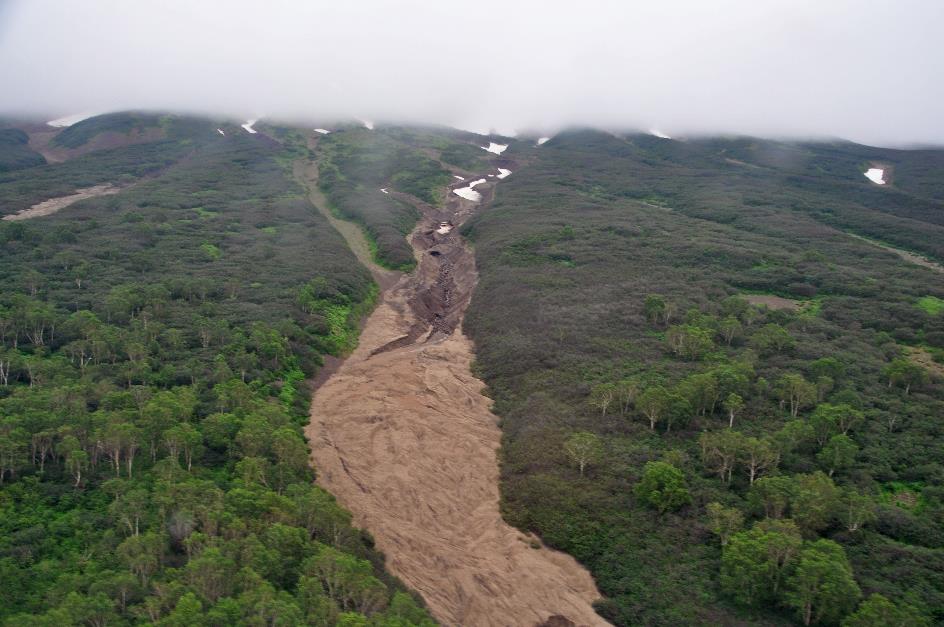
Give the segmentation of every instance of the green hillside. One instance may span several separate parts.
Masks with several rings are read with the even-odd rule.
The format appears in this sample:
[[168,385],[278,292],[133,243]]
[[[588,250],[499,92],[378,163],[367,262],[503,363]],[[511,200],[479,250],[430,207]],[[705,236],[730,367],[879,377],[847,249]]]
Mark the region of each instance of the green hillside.
[[142,132],[148,129],[161,129],[170,118],[164,118],[156,114],[128,112],[120,112],[95,116],[80,121],[66,128],[56,135],[52,142],[56,146],[67,148],[78,148],[86,144],[96,137],[104,133],[111,133],[125,135]]
[[[591,569],[604,596],[599,612],[617,625],[788,624],[802,621],[808,609],[817,623],[837,624],[873,592],[885,596],[909,625],[944,620],[944,457],[940,420],[944,407],[944,386],[939,376],[908,360],[908,347],[944,350],[944,319],[914,304],[944,295],[941,275],[843,233],[847,229],[944,259],[941,205],[933,191],[944,180],[935,166],[922,167],[920,156],[899,156],[912,183],[880,190],[861,175],[865,148],[824,145],[720,139],[678,141],[577,131],[561,134],[528,155],[532,162],[499,186],[494,203],[463,228],[476,250],[481,278],[464,326],[477,345],[477,365],[503,422],[502,506],[508,520],[572,554]],[[862,616],[885,602],[877,596],[862,606]],[[751,304],[764,300],[787,306],[778,310]],[[891,159],[887,151],[875,151],[875,159]]]
[[[185,158],[195,156],[200,148],[206,145],[217,145],[219,137],[214,123],[208,120],[175,116],[163,116],[160,120],[163,131],[153,138],[134,143],[96,150],[62,162],[46,165],[45,160],[32,165],[40,165],[15,172],[0,172],[0,214],[14,213],[50,198],[69,195],[80,189],[103,184],[125,186],[147,177],[152,177]],[[139,117],[131,114],[111,114],[87,119],[57,134],[55,140],[81,126],[79,137],[97,133],[104,128],[112,128],[115,121],[129,121],[136,124]],[[146,119],[157,119],[156,115]]]
[[370,277],[291,177],[291,163],[298,153],[265,135],[232,134],[209,141],[199,132],[210,122],[181,120],[198,131],[152,144],[90,154],[64,164],[24,170],[0,183],[0,196],[30,203],[45,185],[79,186],[116,176],[151,176],[117,195],[80,202],[53,216],[0,225],[0,468],[0,619],[7,625],[334,625],[432,625],[426,612],[387,574],[369,536],[351,526],[351,516],[314,483],[302,427],[307,421],[309,392],[305,382],[329,355],[341,355],[356,345],[357,321],[371,306],[377,290]]

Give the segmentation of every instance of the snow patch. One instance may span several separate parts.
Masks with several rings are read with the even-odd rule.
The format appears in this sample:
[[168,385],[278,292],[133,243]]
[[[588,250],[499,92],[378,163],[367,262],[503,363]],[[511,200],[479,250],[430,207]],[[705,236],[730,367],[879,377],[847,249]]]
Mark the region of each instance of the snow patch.
[[880,168],[871,168],[863,174],[868,178],[874,183],[880,185],[886,184],[886,181],[884,179],[884,170]]
[[451,224],[447,222],[440,222],[439,227],[436,231],[436,233],[441,234],[448,234],[453,228]]
[[453,175],[453,177],[461,181],[464,181],[465,179],[464,177],[457,175]]
[[494,154],[499,155],[503,153],[507,149],[508,145],[504,145],[493,142],[490,142],[488,147],[480,147],[483,149]]
[[480,201],[482,197],[480,193],[475,191],[474,187],[480,184],[487,182],[485,178],[484,178],[471,182],[467,187],[455,189],[452,191],[459,196],[468,200],[476,201]]
[[537,141],[537,145],[542,145],[551,139],[550,137],[540,137]]
[[381,188],[380,191],[385,194],[389,194],[389,191],[385,188]]
[[499,173],[497,177],[499,179],[503,179],[507,177],[511,174],[512,174],[512,171],[507,169],[502,168],[498,168]]
[[672,137],[664,133],[657,129],[654,128],[649,130],[649,133],[654,136],[663,139],[672,139]]
[[244,124],[240,126],[249,133],[254,135],[258,132],[252,128],[254,124],[259,120],[256,119],[251,119]]
[[225,133],[222,129],[218,128],[217,127],[217,132],[221,135],[225,135]]
[[369,130],[373,130],[374,128],[374,124],[372,121],[366,120],[361,120],[362,123],[365,128]]
[[453,190],[455,194],[459,196],[468,200],[475,201],[481,201],[481,194],[477,192],[472,189],[467,187],[468,188],[461,188]]
[[62,117],[46,122],[46,125],[59,128],[67,127],[84,120],[99,114],[93,113],[85,112]]
[[319,128],[315,128],[314,131],[324,135],[327,134],[329,134],[331,131],[325,129]]

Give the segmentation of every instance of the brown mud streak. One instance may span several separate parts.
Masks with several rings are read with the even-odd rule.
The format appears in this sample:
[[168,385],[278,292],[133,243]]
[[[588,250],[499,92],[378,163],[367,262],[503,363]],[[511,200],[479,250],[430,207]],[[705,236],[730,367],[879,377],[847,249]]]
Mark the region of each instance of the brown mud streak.
[[[315,392],[307,432],[320,483],[354,514],[354,523],[370,531],[387,558],[387,568],[423,596],[435,618],[443,624],[469,626],[531,626],[554,620],[554,624],[607,625],[590,606],[600,596],[591,577],[572,557],[545,547],[502,521],[499,508],[497,452],[501,434],[483,391],[484,384],[472,376],[473,343],[461,332],[461,322],[477,279],[474,256],[455,231],[479,204],[451,195],[443,211],[404,194],[397,196],[422,210],[423,218],[410,238],[418,259],[417,270],[382,288],[380,302],[363,327],[359,346]],[[488,201],[494,181],[476,188]],[[435,232],[441,221],[455,226],[447,235]]]
[[124,189],[107,183],[75,190],[72,194],[48,199],[12,214],[3,215],[2,220],[7,221],[17,221],[31,219],[51,215],[77,202],[91,198],[118,193]]

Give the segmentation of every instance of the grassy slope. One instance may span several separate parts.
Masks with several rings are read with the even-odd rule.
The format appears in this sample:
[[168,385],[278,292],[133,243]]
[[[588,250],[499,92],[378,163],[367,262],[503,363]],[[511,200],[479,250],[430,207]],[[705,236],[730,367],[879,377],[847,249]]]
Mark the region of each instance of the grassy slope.
[[[20,334],[15,351],[7,325],[0,355],[13,360],[10,386],[0,386],[0,437],[5,453],[6,485],[0,487],[2,515],[0,616],[19,626],[32,619],[15,613],[42,614],[52,622],[96,620],[118,625],[179,613],[175,624],[189,611],[211,615],[208,624],[234,624],[262,614],[289,624],[336,619],[339,611],[360,609],[392,624],[429,624],[428,618],[384,571],[369,538],[350,527],[350,517],[326,494],[313,487],[300,427],[307,421],[307,393],[301,380],[315,370],[323,355],[351,349],[358,317],[375,293],[369,275],[292,180],[286,165],[296,156],[264,136],[234,135],[207,142],[179,139],[198,153],[152,180],[114,196],[77,203],[64,212],[38,221],[0,225],[4,270],[0,277],[0,319],[6,325],[44,317],[58,328],[42,348]],[[117,494],[144,494],[139,510],[142,537],[156,539],[155,567],[146,578],[136,578]],[[101,450],[109,424],[129,424],[140,448],[131,479],[126,473],[106,484],[115,475]],[[179,468],[165,445],[177,419],[192,425],[199,435],[192,471]],[[73,433],[94,463],[74,490],[63,438]],[[161,425],[148,399],[191,398],[196,402]],[[31,436],[43,432],[55,443],[42,475],[27,453]],[[323,568],[352,568],[346,592],[329,594],[319,578]],[[45,170],[22,171],[14,183],[26,189],[52,178]],[[138,146],[129,151],[107,151],[114,170],[139,167],[118,157],[140,155]],[[82,157],[71,167],[92,169],[101,162],[101,153]],[[78,354],[95,353],[92,362],[80,369]],[[197,541],[192,558],[180,534]]]
[[[599,133],[563,134],[535,151],[537,160],[501,184],[495,204],[465,228],[475,247],[481,276],[465,325],[476,342],[479,374],[485,379],[503,422],[503,508],[510,522],[539,532],[550,543],[572,553],[590,567],[607,599],[600,612],[618,624],[706,624],[781,621],[790,614],[766,614],[734,606],[718,589],[719,547],[705,526],[704,504],[716,500],[748,511],[744,476],[728,488],[703,467],[696,441],[701,429],[722,429],[722,414],[695,419],[670,434],[652,433],[637,412],[601,414],[588,403],[592,386],[634,376],[671,383],[718,364],[757,359],[743,432],[749,435],[773,434],[786,421],[775,399],[757,391],[760,378],[775,383],[784,372],[809,373],[810,362],[826,355],[840,358],[848,370],[832,392],[861,402],[870,419],[852,434],[861,449],[853,467],[836,476],[837,483],[874,491],[895,480],[926,486],[926,505],[922,511],[882,508],[877,524],[855,536],[833,526],[823,532],[846,545],[861,586],[899,600],[907,598],[927,612],[941,610],[944,584],[935,573],[944,567],[940,493],[944,472],[938,416],[944,409],[944,391],[938,381],[905,398],[899,389],[887,389],[881,370],[898,351],[894,342],[943,341],[941,320],[920,312],[914,299],[944,291],[928,272],[843,235],[813,219],[825,197],[835,206],[847,206],[847,185],[816,178],[812,191],[778,171],[757,171],[717,159],[718,144],[686,145],[638,136],[627,142]],[[809,314],[767,312],[745,332],[748,336],[765,323],[783,324],[797,341],[794,351],[757,357],[743,341],[716,349],[705,361],[682,361],[667,352],[662,329],[647,322],[641,309],[646,294],[659,293],[678,305],[681,317],[691,306],[716,315],[725,296],[749,290],[787,295],[816,294],[820,304]],[[631,492],[645,462],[667,456],[683,466],[693,497],[693,505],[661,516],[638,503]],[[562,454],[562,440],[573,430],[591,430],[605,440],[606,458],[583,479]],[[779,470],[786,475],[816,470],[813,450],[785,458]],[[881,423],[890,412],[903,418],[892,434]],[[799,200],[813,209],[791,210]]]

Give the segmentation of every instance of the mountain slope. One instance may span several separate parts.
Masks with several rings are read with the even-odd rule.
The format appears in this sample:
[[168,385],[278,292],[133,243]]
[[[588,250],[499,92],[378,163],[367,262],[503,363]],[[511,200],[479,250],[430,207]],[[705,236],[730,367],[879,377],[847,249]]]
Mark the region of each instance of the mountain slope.
[[44,165],[47,160],[41,155],[28,147],[29,138],[27,134],[17,128],[2,128],[0,132],[0,173],[26,168],[39,165]]
[[[562,134],[532,151],[529,163],[499,188],[493,205],[463,228],[475,247],[481,278],[464,325],[477,347],[477,371],[485,380],[503,424],[503,510],[508,520],[573,554],[591,569],[605,598],[598,609],[615,624],[761,624],[791,621],[795,596],[763,589],[746,602],[734,569],[735,549],[724,549],[712,531],[721,515],[731,522],[725,536],[765,522],[765,493],[751,485],[750,468],[763,477],[776,477],[788,500],[770,516],[794,520],[803,538],[799,551],[813,551],[816,538],[837,543],[851,567],[863,594],[877,592],[940,621],[944,587],[936,574],[944,565],[941,490],[944,466],[937,418],[944,406],[941,375],[909,362],[912,352],[944,350],[944,318],[917,305],[944,297],[940,275],[844,233],[842,227],[937,254],[940,244],[934,202],[897,189],[880,189],[842,163],[831,173],[808,164],[829,162],[830,145],[794,145],[788,150],[808,157],[805,165],[777,166],[730,140],[675,141],[582,131]],[[858,593],[852,589],[829,602],[842,614],[855,610]],[[852,524],[842,503],[863,503],[865,527]],[[783,580],[799,587],[791,560]],[[909,207],[927,207],[931,213],[920,221]],[[784,154],[777,143],[755,140],[757,145]],[[879,199],[910,201],[878,209]],[[851,416],[852,425],[837,426],[839,415]],[[795,538],[788,524],[777,538]],[[736,418],[729,429],[729,395]]]

